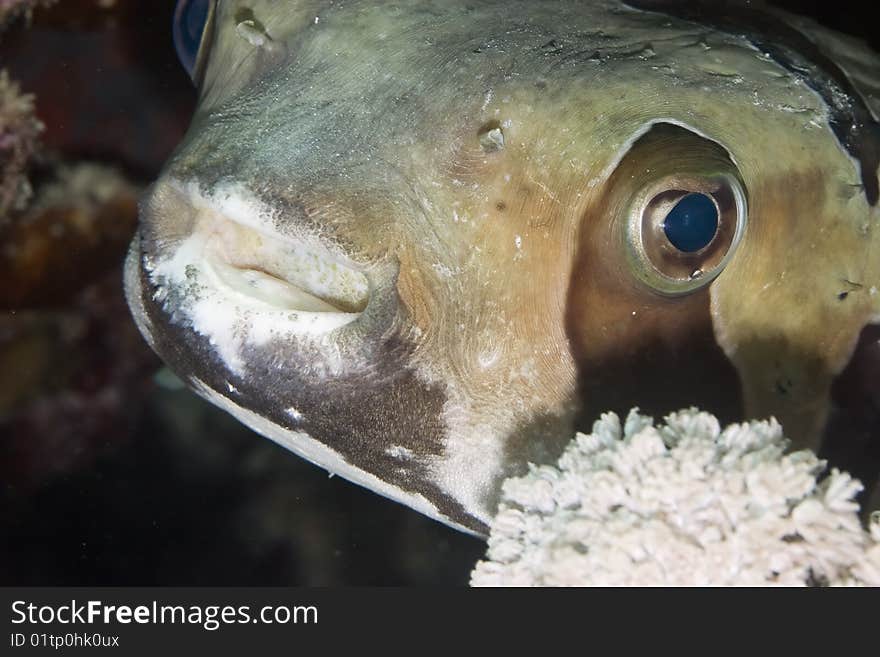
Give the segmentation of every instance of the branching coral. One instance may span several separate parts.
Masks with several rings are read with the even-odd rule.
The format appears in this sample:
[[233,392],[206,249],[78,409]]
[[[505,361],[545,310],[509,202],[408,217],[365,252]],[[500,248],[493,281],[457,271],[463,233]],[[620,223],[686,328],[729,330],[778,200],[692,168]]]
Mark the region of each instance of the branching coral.
[[526,476],[505,481],[502,502],[491,531],[487,560],[478,563],[472,574],[472,585],[880,585],[880,518],[875,514],[870,534],[862,529],[854,499],[862,484],[836,469],[822,479],[825,464],[809,451],[786,453],[787,441],[776,421],[731,425],[722,431],[716,418],[693,409],[668,416],[663,425],[655,426],[651,419],[632,410],[622,426],[616,414],[608,413],[595,423],[591,435],[578,434],[555,466],[533,466]]

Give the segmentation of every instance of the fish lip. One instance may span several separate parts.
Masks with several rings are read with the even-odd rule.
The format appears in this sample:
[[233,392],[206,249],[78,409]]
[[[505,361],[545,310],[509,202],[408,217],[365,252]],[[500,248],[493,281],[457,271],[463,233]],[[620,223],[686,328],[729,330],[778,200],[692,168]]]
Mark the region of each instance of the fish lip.
[[362,333],[361,320],[373,296],[373,268],[352,262],[337,245],[292,221],[290,232],[280,233],[277,226],[283,215],[240,186],[215,189],[209,194],[193,183],[167,177],[155,185],[143,202],[139,244],[143,303],[162,315],[165,321],[185,327],[206,338],[231,372],[245,370],[248,349],[281,340],[328,350],[339,340],[328,335],[341,331]]
[[282,213],[263,202],[243,187],[230,185],[206,193],[195,183],[172,178],[162,183],[171,193],[182,196],[190,209],[184,223],[188,229],[182,237],[153,251],[149,268],[152,273],[175,268],[197,266],[205,274],[203,282],[224,291],[232,297],[248,297],[279,309],[305,313],[336,313],[355,316],[362,314],[369,300],[371,288],[368,266],[354,262],[339,246],[295,223],[290,231],[282,232],[276,227]]

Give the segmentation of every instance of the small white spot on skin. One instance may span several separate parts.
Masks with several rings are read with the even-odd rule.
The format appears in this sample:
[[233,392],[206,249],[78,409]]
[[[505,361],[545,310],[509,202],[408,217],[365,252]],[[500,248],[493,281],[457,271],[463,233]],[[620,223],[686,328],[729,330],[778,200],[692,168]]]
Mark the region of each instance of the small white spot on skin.
[[481,112],[485,111],[489,104],[492,100],[494,94],[492,90],[486,92],[483,104],[481,108]]
[[533,381],[537,379],[537,367],[534,359],[529,358],[523,361],[519,369],[519,373],[522,378],[527,381]]
[[316,24],[316,26],[319,22],[319,17],[317,16],[315,16],[314,20],[314,24]]
[[230,383],[231,382],[225,381],[226,385],[229,392],[230,393],[234,393],[238,392],[237,388]]
[[485,370],[490,368],[497,360],[498,356],[497,352],[493,352],[489,353],[481,353],[478,358],[478,362],[481,369]]
[[399,460],[408,461],[412,460],[415,456],[413,451],[403,446],[395,445],[386,449],[385,452],[387,455]]
[[515,238],[515,245],[517,250],[521,250],[522,244],[522,239],[520,235],[516,235]]
[[294,407],[290,407],[285,410],[286,414],[290,416],[293,420],[297,421],[301,421],[304,416],[299,410]]
[[449,278],[455,275],[457,273],[443,263],[433,263],[432,268],[437,274],[443,278]]

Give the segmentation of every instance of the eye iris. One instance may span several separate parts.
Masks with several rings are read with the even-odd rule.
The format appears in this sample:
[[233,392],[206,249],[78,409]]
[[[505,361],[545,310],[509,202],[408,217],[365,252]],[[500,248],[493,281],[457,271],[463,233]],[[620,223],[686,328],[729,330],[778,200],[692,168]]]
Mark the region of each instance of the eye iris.
[[705,247],[713,240],[718,228],[718,211],[716,205],[707,195],[699,193],[692,193],[685,196],[669,211],[663,222],[663,230],[670,243],[680,251],[688,253],[696,252]]
[[174,13],[173,26],[173,38],[179,60],[186,70],[192,76],[210,7],[210,0],[178,0]]

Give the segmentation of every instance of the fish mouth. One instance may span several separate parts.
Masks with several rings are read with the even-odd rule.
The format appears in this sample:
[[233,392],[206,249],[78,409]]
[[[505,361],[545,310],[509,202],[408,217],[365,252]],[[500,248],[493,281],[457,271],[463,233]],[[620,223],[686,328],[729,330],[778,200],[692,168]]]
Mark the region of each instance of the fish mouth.
[[203,268],[209,279],[233,296],[240,295],[253,301],[260,302],[277,309],[305,313],[326,313],[350,315],[352,320],[366,308],[369,298],[369,283],[365,273],[336,254],[316,243],[267,233],[218,213],[207,218],[203,251]]
[[[358,326],[374,294],[373,280],[377,275],[370,267],[352,262],[335,243],[316,234],[239,186],[215,189],[206,194],[195,184],[166,178],[155,185],[144,199],[141,210],[142,228],[136,241],[143,278],[142,284],[127,274],[128,297],[143,334],[150,340],[153,322],[148,315],[190,330],[207,339],[213,350],[230,371],[241,373],[247,366],[249,350],[281,340],[333,351],[341,342],[326,337],[343,328]],[[328,374],[343,366],[328,355]]]
[[314,315],[322,316],[321,324],[328,329],[355,320],[365,309],[370,299],[370,283],[365,269],[341,254],[341,250],[310,234],[293,230],[289,234],[278,231],[279,214],[241,188],[227,188],[206,195],[194,184],[168,181],[152,191],[144,206],[145,220],[153,226],[155,248],[147,266],[150,279],[157,288],[187,290],[203,301],[213,295],[224,302],[230,311],[252,311],[294,313],[303,321]]

